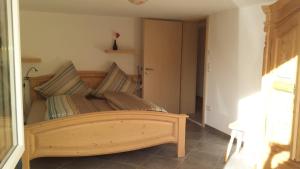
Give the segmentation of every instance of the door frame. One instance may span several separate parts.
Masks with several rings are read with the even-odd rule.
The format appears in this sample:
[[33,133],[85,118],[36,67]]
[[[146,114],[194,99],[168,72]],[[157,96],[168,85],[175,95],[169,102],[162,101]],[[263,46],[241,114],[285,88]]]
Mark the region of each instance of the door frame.
[[205,18],[204,20],[200,21],[200,24],[205,24],[206,29],[205,32],[206,36],[205,37],[205,46],[204,63],[204,69],[203,86],[203,94],[202,107],[202,111],[201,118],[202,118],[201,122],[201,126],[204,127],[205,127],[206,123],[206,112],[207,94],[207,80],[208,74],[207,76],[208,68],[208,58],[209,52],[208,48],[209,34],[209,24],[208,19],[210,18]]
[[[206,118],[205,120],[206,115],[206,111],[207,95],[206,97],[207,91],[207,81],[208,63],[208,59],[207,59],[209,54],[208,45],[208,35],[209,30],[208,17],[196,22],[199,24],[197,25],[204,25],[205,27],[205,34],[204,57],[203,68],[204,66],[203,77],[203,86],[202,91],[203,95],[202,102],[201,100],[199,101],[203,103],[202,104],[202,110],[199,121],[189,118],[191,121],[203,127],[205,127],[206,123]],[[196,99],[195,106],[196,108],[197,103],[197,98],[194,99]],[[195,64],[197,65],[196,67],[198,70],[198,62]],[[198,87],[196,82],[196,84],[196,91]],[[197,71],[197,75],[196,78],[197,80],[198,73]],[[197,55],[197,60],[198,58],[198,53]],[[195,112],[196,114],[196,109],[195,110],[194,114]],[[200,43],[196,44],[199,45],[199,44]],[[196,96],[197,97],[197,93]],[[199,34],[198,35],[199,37]]]

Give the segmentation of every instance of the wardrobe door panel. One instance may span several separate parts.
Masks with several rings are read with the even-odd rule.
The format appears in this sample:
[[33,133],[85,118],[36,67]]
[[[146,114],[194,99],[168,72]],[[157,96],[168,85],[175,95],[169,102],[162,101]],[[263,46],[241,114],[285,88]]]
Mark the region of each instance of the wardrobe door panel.
[[300,125],[299,121],[300,109],[300,68],[299,64],[300,44],[300,1],[288,0],[279,0],[274,4],[263,8],[267,16],[267,19],[265,23],[266,38],[265,59],[264,57],[263,91],[266,97],[266,133],[267,139],[271,144],[271,150],[276,148],[276,151],[286,151],[291,153],[290,158],[295,160],[300,161]]
[[269,105],[267,121],[267,131],[270,142],[282,145],[290,145],[292,129],[293,119],[294,97],[295,99],[294,87],[296,83],[297,72],[298,58],[296,53],[297,31],[297,27],[288,27],[289,29],[285,26],[279,26],[274,33],[274,38],[272,51],[274,63],[274,68],[271,74],[271,81],[269,89]]

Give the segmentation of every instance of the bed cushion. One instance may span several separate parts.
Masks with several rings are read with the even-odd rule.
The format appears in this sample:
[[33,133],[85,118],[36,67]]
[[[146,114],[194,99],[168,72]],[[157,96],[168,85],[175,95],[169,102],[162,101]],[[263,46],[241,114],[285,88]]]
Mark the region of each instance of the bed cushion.
[[99,110],[92,102],[85,97],[80,95],[74,95],[70,96],[70,97],[75,105],[76,105],[77,108],[81,114],[85,113],[98,112]]
[[112,111],[116,109],[114,109],[108,104],[107,100],[103,99],[99,99],[93,98],[95,99],[89,99],[90,102],[96,107],[97,111],[101,112],[102,111]]
[[130,94],[136,94],[137,89],[137,85],[136,82],[134,82],[132,78],[128,77],[127,78],[120,91],[119,92],[129,93]]
[[150,111],[154,111],[165,112],[167,111],[163,108],[155,104],[144,99],[143,99],[131,94],[120,92],[105,92],[104,95],[111,107],[112,106],[114,109],[119,110],[133,110]]
[[116,63],[113,63],[110,69],[105,78],[101,83],[92,93],[92,95],[101,98],[103,98],[103,93],[107,91],[116,92],[121,92],[134,93],[136,90],[136,85],[130,77],[123,71],[122,71]]
[[48,119],[53,119],[65,117],[77,114],[80,114],[80,112],[76,105],[71,98],[71,96],[65,95],[61,95],[59,96],[53,96],[48,98],[47,101],[47,107]]
[[59,95],[72,95],[76,94],[83,95],[88,95],[91,91],[92,90],[88,87],[86,85],[80,78],[75,67],[72,62],[68,62],[68,63],[62,66],[55,74],[50,80],[43,84],[34,88],[37,91],[43,96],[47,98],[47,97]]

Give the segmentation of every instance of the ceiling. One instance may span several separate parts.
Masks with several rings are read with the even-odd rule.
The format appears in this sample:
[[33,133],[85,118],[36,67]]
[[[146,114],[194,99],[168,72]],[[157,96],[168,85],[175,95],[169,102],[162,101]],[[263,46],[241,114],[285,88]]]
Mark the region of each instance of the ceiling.
[[264,3],[269,3],[275,0],[148,0],[148,2],[143,5],[137,6],[130,3],[126,0],[20,0],[20,10],[29,10],[51,12],[73,13],[80,14],[106,15],[109,16],[122,16],[137,17],[152,18],[188,20],[199,19],[216,12],[223,10],[244,6],[257,4]]

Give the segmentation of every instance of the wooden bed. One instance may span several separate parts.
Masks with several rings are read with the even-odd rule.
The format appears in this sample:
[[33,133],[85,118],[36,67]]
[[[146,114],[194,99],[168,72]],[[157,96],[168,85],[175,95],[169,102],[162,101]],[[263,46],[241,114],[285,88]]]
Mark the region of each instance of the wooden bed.
[[[30,160],[40,157],[59,157],[82,156],[90,156],[116,153],[140,149],[166,143],[173,143],[177,144],[177,156],[181,157],[185,156],[185,134],[186,120],[187,116],[183,114],[176,114],[159,112],[139,111],[113,111],[109,112],[98,112],[76,115],[63,118],[30,124],[25,126],[25,151],[22,159],[23,165],[23,169],[30,169]],[[94,88],[105,78],[105,73],[92,71],[80,71],[80,76],[90,87]],[[41,97],[32,89],[50,79],[53,75],[45,75],[47,76],[33,77],[29,79],[31,87],[31,98],[33,102]]]

